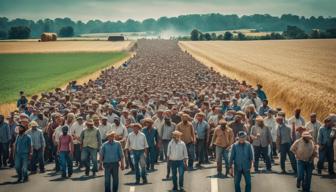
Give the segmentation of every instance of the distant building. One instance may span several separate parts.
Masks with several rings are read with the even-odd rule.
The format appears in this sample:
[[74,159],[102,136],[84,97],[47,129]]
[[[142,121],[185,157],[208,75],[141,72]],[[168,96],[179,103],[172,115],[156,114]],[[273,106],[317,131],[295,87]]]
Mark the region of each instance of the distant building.
[[42,33],[41,38],[40,42],[41,41],[43,42],[50,41],[56,41],[57,39],[57,34],[55,33]]
[[124,41],[125,40],[124,36],[109,36],[108,39],[108,41]]

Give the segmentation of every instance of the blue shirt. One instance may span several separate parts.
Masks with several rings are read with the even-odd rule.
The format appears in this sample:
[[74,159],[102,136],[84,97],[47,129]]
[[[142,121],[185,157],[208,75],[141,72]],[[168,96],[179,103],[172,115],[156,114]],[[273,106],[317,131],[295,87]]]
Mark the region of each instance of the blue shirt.
[[246,141],[244,142],[246,143],[240,144],[238,140],[237,142],[232,145],[232,147],[230,159],[230,165],[234,164],[234,169],[239,171],[243,170],[246,171],[250,169],[251,167],[251,161],[255,160],[254,159],[254,154],[253,149],[251,144]]
[[265,93],[262,89],[257,89],[256,91],[257,95],[262,101],[266,99],[267,99],[267,97]]
[[241,107],[238,105],[234,105],[229,108],[230,109],[237,111],[241,111]]
[[32,147],[32,142],[31,137],[27,134],[21,134],[23,135],[18,135],[16,139],[15,148],[16,155],[17,154],[28,154],[30,153],[31,145]]
[[259,110],[259,115],[263,116],[267,116],[266,115],[265,113],[270,110],[270,107],[268,106],[264,107],[266,106],[261,106]]
[[156,128],[151,128],[150,132],[148,128],[144,128],[142,131],[143,133],[146,137],[147,142],[149,147],[155,147],[158,142],[158,132]]
[[331,128],[327,128],[323,126],[323,127],[320,128],[318,134],[318,144],[326,145],[328,146],[332,146],[332,138],[331,140],[330,135],[332,130]]
[[116,141],[109,142],[111,141],[107,141],[102,145],[100,153],[101,157],[102,156],[104,164],[105,163],[112,163],[119,162],[123,157],[124,156],[122,148],[120,143]]
[[9,127],[7,123],[3,122],[4,123],[0,124],[0,143],[8,143],[11,139],[10,127]]
[[193,120],[193,124],[192,122],[195,132],[196,136],[197,134],[198,139],[206,139],[207,130],[209,129],[209,124],[205,121],[203,120],[202,122],[194,121]]

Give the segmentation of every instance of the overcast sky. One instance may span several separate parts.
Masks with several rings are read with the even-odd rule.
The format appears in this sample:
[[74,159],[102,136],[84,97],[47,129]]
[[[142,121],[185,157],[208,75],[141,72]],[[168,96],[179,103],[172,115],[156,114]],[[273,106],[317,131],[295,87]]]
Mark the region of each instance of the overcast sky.
[[268,13],[277,16],[287,13],[296,14],[302,16],[336,16],[336,0],[0,0],[0,17],[5,16],[11,19],[16,18],[24,18],[36,20],[38,19],[51,18],[51,19],[68,17],[74,20],[80,20],[87,21],[91,19],[112,20],[126,20],[130,18],[137,20],[142,20],[148,18],[157,18],[163,16],[168,16],[168,17],[195,13],[199,14],[208,13],[235,14],[241,15],[262,14]]

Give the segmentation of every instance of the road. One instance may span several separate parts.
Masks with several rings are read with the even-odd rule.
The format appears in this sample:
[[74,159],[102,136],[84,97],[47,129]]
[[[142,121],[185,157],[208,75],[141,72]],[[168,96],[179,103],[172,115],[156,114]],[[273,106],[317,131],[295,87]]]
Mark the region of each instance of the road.
[[[99,172],[95,178],[91,177],[85,177],[83,172],[75,172],[71,178],[65,179],[60,179],[61,175],[51,171],[53,165],[47,165],[47,172],[43,174],[30,175],[28,183],[16,183],[15,173],[15,169],[4,169],[0,170],[0,192],[15,192],[28,191],[26,190],[37,192],[61,192],[72,191],[77,192],[104,191],[104,182],[103,171]],[[234,191],[233,178],[215,178],[216,171],[215,164],[213,163],[206,166],[202,169],[185,173],[185,191],[196,192],[201,192]],[[172,188],[172,181],[164,179],[166,174],[164,162],[156,166],[156,171],[148,173],[149,184],[143,185],[134,185],[133,183],[135,180],[134,175],[127,174],[129,170],[126,170],[119,173],[120,177],[120,192],[143,192],[170,191]],[[267,192],[267,191],[278,192],[296,192],[298,191],[295,186],[296,180],[292,175],[283,175],[279,174],[279,166],[275,166],[273,173],[252,174],[252,191]],[[336,188],[336,180],[328,178],[325,172],[323,177],[314,175],[312,181],[312,192],[334,192]]]

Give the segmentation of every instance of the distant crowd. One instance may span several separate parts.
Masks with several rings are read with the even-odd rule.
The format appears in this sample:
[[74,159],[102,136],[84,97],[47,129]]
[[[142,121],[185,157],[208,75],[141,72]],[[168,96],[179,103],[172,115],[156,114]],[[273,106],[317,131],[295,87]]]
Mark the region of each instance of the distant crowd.
[[[297,178],[297,187],[307,192],[311,190],[311,179],[314,168],[320,176],[324,167],[324,162],[328,163],[327,171],[330,176],[335,176],[334,166],[336,143],[336,114],[331,114],[326,117],[320,117],[312,112],[309,119],[304,119],[299,108],[291,114],[287,114],[279,107],[269,106],[267,95],[259,83],[255,88],[245,82],[230,79],[203,65],[186,52],[182,52],[175,41],[155,40],[138,40],[137,54],[119,68],[112,68],[102,71],[100,77],[81,85],[71,81],[65,90],[58,88],[53,91],[35,95],[28,100],[22,90],[17,101],[17,110],[6,117],[0,114],[0,167],[15,167],[19,182],[27,182],[30,174],[45,173],[45,165],[51,163],[55,165],[54,172],[60,172],[63,178],[71,177],[74,167],[79,170],[83,169],[85,176],[96,176],[97,172],[104,170],[105,180],[105,191],[119,191],[119,170],[127,169],[134,173],[135,184],[148,183],[147,175],[154,171],[158,162],[166,163],[166,179],[172,179],[173,191],[184,190],[184,172],[204,168],[205,164],[216,162],[217,177],[234,177],[235,191],[239,192],[241,177],[246,181],[245,192],[251,191],[251,169],[256,173],[273,173],[276,159],[280,158],[281,174],[294,174]],[[288,155],[291,167],[285,164]],[[260,163],[265,163],[265,168],[258,167]],[[111,188],[111,177],[114,183]],[[325,120],[319,122],[318,117]]]

